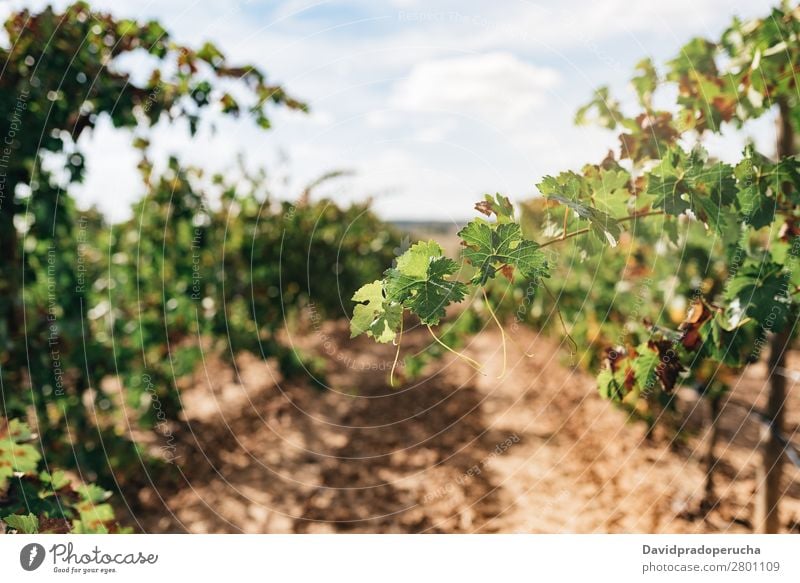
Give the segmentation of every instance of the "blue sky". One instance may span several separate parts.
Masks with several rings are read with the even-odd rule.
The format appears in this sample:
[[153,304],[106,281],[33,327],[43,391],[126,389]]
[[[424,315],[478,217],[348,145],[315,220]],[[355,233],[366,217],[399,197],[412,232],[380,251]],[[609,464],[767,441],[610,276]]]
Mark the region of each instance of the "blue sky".
[[[608,84],[623,98],[632,66],[646,55],[661,63],[693,36],[717,36],[735,14],[743,17],[767,14],[772,3],[759,0],[719,0],[526,2],[386,0],[305,1],[211,0],[95,0],[92,5],[125,17],[158,18],[178,41],[190,44],[213,40],[231,59],[254,63],[311,105],[312,113],[274,112],[274,131],[263,132],[246,123],[222,120],[215,135],[206,131],[192,139],[185,132],[165,127],[157,128],[153,142],[155,160],[176,152],[183,161],[216,170],[230,169],[241,152],[251,167],[263,166],[276,181],[278,195],[290,196],[323,172],[343,168],[356,173],[318,191],[342,202],[372,197],[378,214],[391,219],[460,220],[471,215],[472,204],[485,192],[501,191],[517,201],[533,195],[539,177],[599,160],[617,141],[613,134],[594,128],[574,128],[573,114],[599,84]],[[95,203],[115,220],[128,217],[131,202],[143,195],[129,136],[104,125],[82,141],[88,153],[89,179],[75,192],[83,205]],[[732,158],[739,151],[744,136],[730,134],[712,141],[710,149],[723,158]],[[775,133],[767,117],[747,130],[768,152]],[[0,5],[2,17],[13,7],[42,7],[46,2],[13,0]]]

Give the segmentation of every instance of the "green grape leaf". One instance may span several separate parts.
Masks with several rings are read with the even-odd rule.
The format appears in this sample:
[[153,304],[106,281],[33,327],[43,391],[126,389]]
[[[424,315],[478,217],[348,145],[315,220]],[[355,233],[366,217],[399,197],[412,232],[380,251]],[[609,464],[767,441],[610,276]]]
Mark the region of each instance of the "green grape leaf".
[[774,164],[770,165],[769,170],[764,176],[765,180],[772,188],[776,192],[783,192],[787,189],[791,200],[794,205],[800,204],[800,160],[794,157],[785,157]]
[[676,167],[673,155],[667,155],[661,161],[647,176],[647,182],[646,193],[656,197],[652,207],[663,209],[666,214],[678,216],[691,208],[689,202],[684,197],[684,192],[680,173]]
[[76,491],[86,503],[93,504],[105,501],[110,497],[111,493],[94,484],[84,484],[75,488]]
[[696,161],[692,166],[692,170],[688,175],[688,179],[691,183],[691,196],[692,208],[699,219],[707,223],[719,232],[723,232],[725,227],[725,209],[735,202],[737,190],[734,169],[729,165],[718,162],[710,166],[704,166]]
[[663,233],[666,239],[672,243],[672,245],[677,246],[680,238],[679,225],[678,220],[673,218],[664,220],[662,224],[663,226]]
[[628,206],[632,197],[629,188],[631,175],[623,169],[608,169],[595,166],[587,166],[583,170],[594,207],[612,217],[620,217],[628,215],[629,211]]
[[[754,229],[759,229],[772,223],[775,215],[777,200],[775,197],[763,195],[758,185],[752,184],[739,190],[737,197],[737,203],[744,217],[744,222]],[[737,168],[743,164],[742,162]]]
[[41,455],[33,445],[16,443],[12,438],[0,439],[0,467],[10,467],[13,471],[22,472],[32,472],[36,471]]
[[744,264],[730,281],[724,296],[730,301],[738,300],[747,315],[758,321],[761,326],[767,327],[773,331],[780,331],[786,325],[791,305],[787,292],[786,279],[781,266],[770,261],[750,262]]
[[34,514],[30,513],[26,515],[10,514],[2,520],[11,528],[22,534],[34,534],[38,533],[39,525],[39,520]]
[[416,243],[404,253],[396,259],[396,269],[409,277],[418,278],[423,278],[427,276],[429,266],[432,260],[443,256],[442,250],[439,244],[432,240],[425,242],[421,241]]
[[635,375],[635,379],[642,392],[649,392],[654,387],[657,380],[656,371],[660,362],[660,358],[658,352],[654,350],[646,343],[642,343],[637,348],[637,354],[633,361],[632,367]]
[[598,390],[602,398],[618,402],[622,401],[627,392],[625,385],[625,372],[621,369],[615,371],[610,368],[603,368],[598,374],[596,378],[598,386]]
[[458,233],[464,245],[463,257],[478,270],[472,280],[474,284],[483,285],[499,271],[512,279],[516,269],[523,277],[532,279],[542,276],[546,271],[547,265],[545,257],[535,242],[525,239],[522,234],[521,227],[516,223],[491,224],[479,219],[472,221]]
[[447,279],[458,270],[458,263],[443,256],[441,247],[433,241],[415,243],[398,259],[396,267],[385,271],[384,289],[387,301],[401,304],[417,315],[424,324],[437,325],[446,312],[447,305],[461,301],[468,290],[463,283]]
[[569,200],[576,200],[584,196],[590,196],[591,193],[586,191],[584,178],[573,171],[561,172],[557,177],[549,176],[545,176],[536,186],[540,193],[547,198],[553,196],[557,196],[565,198]]
[[49,483],[54,491],[59,490],[69,484],[69,479],[63,470],[54,470],[52,474],[46,471],[42,471],[39,475],[39,479],[44,483]]
[[755,152],[751,145],[744,150],[744,158],[734,169],[739,188],[737,196],[738,207],[746,223],[756,230],[773,223],[779,200],[786,190],[792,204],[800,204],[800,161],[793,158],[785,158],[775,163]]
[[619,224],[615,218],[600,210],[578,201],[570,199],[564,196],[555,194],[547,196],[547,200],[553,200],[573,210],[578,217],[588,221],[590,230],[601,242],[616,246],[621,232]]
[[115,520],[113,509],[110,504],[104,503],[98,504],[86,501],[76,505],[76,509],[79,511],[81,523],[90,528],[95,529],[104,523]]
[[19,443],[30,439],[34,436],[27,423],[21,421],[17,419],[11,419],[8,424],[7,431],[8,437]]
[[646,108],[651,108],[652,96],[658,85],[658,76],[651,58],[645,58],[635,65],[635,69],[639,74],[632,78],[631,81],[634,87],[638,97],[640,105]]
[[403,308],[401,304],[388,302],[385,298],[382,281],[378,280],[363,286],[353,295],[352,300],[357,303],[354,308],[350,325],[352,338],[364,333],[381,343],[392,342],[395,338],[401,322]]
[[695,149],[689,154],[678,148],[673,148],[647,176],[647,194],[655,196],[653,207],[663,209],[665,213],[676,216],[691,210],[697,218],[719,232],[724,233],[726,225],[724,208],[735,203],[737,192],[733,167],[720,163],[706,165],[707,155],[702,149]]
[[757,355],[754,351],[756,345],[755,340],[755,326],[749,325],[754,321],[749,318],[738,318],[732,323],[729,313],[718,312],[700,328],[700,333],[705,341],[704,348],[714,360],[734,366],[744,365],[750,356]]
[[8,479],[13,476],[15,472],[35,472],[41,456],[35,447],[21,442],[31,438],[32,434],[27,424],[13,418],[4,429],[0,429],[0,496],[8,489]]

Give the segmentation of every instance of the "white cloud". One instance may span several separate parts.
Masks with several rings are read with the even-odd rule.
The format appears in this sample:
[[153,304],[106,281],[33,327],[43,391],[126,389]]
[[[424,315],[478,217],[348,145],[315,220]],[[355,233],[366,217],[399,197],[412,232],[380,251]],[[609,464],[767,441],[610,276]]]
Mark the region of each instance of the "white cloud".
[[506,52],[495,52],[486,54],[427,61],[415,65],[406,79],[399,82],[389,102],[398,109],[414,111],[441,112],[479,118],[485,122],[499,122],[504,125],[512,125],[546,103],[548,91],[558,84],[560,77],[555,70],[531,65]]
[[442,0],[432,7],[431,3],[420,0],[404,0],[398,16],[408,24],[405,33],[407,43],[418,42],[435,35],[440,41],[448,40],[454,46],[484,51],[502,47],[527,52],[544,48],[586,48],[587,44],[625,36],[635,46],[640,42],[645,45],[652,39],[683,38],[698,34],[716,34],[721,24],[727,24],[733,14],[744,16],[767,14],[774,1],[770,0],[672,0],[668,2],[633,2],[629,0],[566,0],[551,3],[526,0],[513,0],[501,5],[480,0]]

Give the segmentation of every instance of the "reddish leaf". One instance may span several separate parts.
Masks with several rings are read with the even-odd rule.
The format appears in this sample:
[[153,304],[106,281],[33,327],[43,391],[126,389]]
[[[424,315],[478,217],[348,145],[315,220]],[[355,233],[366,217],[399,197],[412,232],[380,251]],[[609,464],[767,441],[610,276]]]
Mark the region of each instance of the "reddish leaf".
[[661,384],[665,392],[671,393],[675,386],[679,375],[685,370],[683,366],[679,361],[672,342],[668,340],[651,341],[648,342],[648,346],[656,351],[659,355],[659,363],[655,370],[655,373]]

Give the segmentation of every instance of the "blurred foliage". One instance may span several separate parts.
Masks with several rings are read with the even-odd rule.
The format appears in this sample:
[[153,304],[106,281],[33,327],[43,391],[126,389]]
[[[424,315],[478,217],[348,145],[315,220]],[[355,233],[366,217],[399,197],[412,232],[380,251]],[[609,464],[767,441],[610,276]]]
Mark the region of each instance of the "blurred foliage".
[[[307,109],[253,65],[232,65],[212,43],[193,48],[177,44],[158,23],[118,19],[78,2],[59,12],[51,8],[13,13],[5,24],[7,37],[0,45],[4,69],[0,78],[0,133],[6,140],[0,148],[0,371],[4,419],[26,419],[45,445],[46,466],[80,470],[80,475],[107,488],[142,485],[154,467],[165,469],[165,447],[160,454],[146,443],[169,441],[180,410],[180,390],[201,362],[202,351],[209,350],[231,358],[244,349],[278,361],[284,374],[319,373],[317,362],[281,345],[280,330],[288,323],[301,322],[303,310],[312,309],[325,318],[344,316],[353,306],[338,290],[349,290],[365,278],[375,278],[397,244],[398,236],[371,213],[366,203],[341,208],[327,200],[312,201],[313,183],[293,203],[270,192],[264,174],[241,172],[211,177],[172,158],[155,171],[148,158],[149,130],[156,124],[171,124],[192,134],[221,116],[240,117],[268,129],[271,108]],[[78,210],[69,189],[84,178],[85,166],[79,138],[105,120],[130,131],[132,143],[140,151],[144,198],[134,206],[132,220],[111,226],[97,210]],[[51,518],[51,511],[36,504],[22,508],[17,495],[49,488],[45,476],[31,466],[0,501],[1,513]],[[51,500],[65,505],[63,515],[74,531],[101,528],[81,514],[78,505],[99,502],[73,490],[57,488]],[[125,72],[133,57],[153,67],[144,81]]]
[[40,452],[32,443],[36,438],[26,423],[13,419],[9,421],[0,420],[0,500],[2,504],[0,527],[22,534],[47,533],[99,534],[115,532],[124,533],[132,530],[118,526],[113,508],[107,501],[111,493],[91,483],[76,485],[75,479],[62,470],[46,466]]

